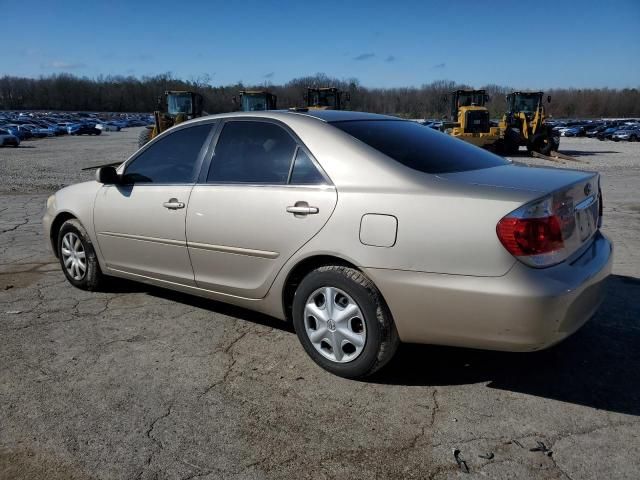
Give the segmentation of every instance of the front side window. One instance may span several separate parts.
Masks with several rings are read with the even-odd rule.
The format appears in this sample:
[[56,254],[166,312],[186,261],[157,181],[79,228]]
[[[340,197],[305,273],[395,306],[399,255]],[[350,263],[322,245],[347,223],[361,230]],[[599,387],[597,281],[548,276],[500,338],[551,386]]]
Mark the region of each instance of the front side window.
[[398,162],[408,167],[425,173],[434,174],[455,172],[487,168],[509,164],[503,158],[465,142],[445,134],[423,126],[415,122],[399,120],[365,120],[361,121],[350,121],[332,122],[332,125],[347,133]]
[[164,137],[151,145],[126,167],[123,177],[123,182],[128,184],[137,183],[193,183],[195,178],[198,158],[212,127],[212,124],[204,124],[180,129]]
[[225,124],[218,140],[207,178],[207,183],[241,183],[264,184],[286,184],[293,156],[297,145],[293,138],[281,127],[272,123],[251,121],[230,121]]

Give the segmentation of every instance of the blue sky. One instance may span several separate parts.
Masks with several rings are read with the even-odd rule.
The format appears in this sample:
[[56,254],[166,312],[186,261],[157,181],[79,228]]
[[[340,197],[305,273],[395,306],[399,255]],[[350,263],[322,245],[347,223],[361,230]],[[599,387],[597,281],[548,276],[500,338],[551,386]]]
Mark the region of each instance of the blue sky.
[[600,0],[519,2],[441,1],[279,1],[182,1],[32,1],[0,0],[4,46],[0,59],[0,74],[35,77],[64,72],[91,77],[110,74],[142,76],[168,72],[185,79],[203,78],[207,74],[215,86],[242,81],[246,84],[283,83],[293,78],[320,72],[340,78],[358,78],[363,85],[373,87],[416,86],[444,78],[480,87],[490,83],[521,88],[545,89],[552,87],[640,87],[640,0]]

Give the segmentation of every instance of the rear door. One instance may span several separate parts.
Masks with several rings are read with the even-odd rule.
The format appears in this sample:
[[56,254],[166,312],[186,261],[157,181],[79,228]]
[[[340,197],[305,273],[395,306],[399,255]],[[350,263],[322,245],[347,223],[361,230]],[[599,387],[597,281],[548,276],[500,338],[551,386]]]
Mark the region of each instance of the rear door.
[[193,271],[186,246],[185,221],[188,201],[207,146],[211,138],[212,124],[200,124],[180,128],[150,144],[125,167],[121,184],[103,186],[97,194],[94,211],[94,224],[99,246],[108,268],[124,272],[187,285],[195,285]]
[[322,228],[332,214],[337,198],[336,190],[308,151],[288,129],[276,122],[257,120],[230,120],[223,124],[208,171],[201,175],[203,182],[195,186],[192,192],[187,213],[187,234],[188,248],[195,274],[195,281],[199,287],[223,293],[250,298],[260,298],[265,295],[278,272],[287,260]]

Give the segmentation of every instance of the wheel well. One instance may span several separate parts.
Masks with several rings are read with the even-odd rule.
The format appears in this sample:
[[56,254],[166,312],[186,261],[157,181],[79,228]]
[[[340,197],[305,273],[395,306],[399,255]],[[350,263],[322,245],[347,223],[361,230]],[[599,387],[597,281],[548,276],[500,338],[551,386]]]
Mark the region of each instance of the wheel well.
[[50,230],[50,240],[54,254],[58,258],[58,253],[57,249],[58,247],[57,243],[58,234],[63,223],[68,220],[76,218],[71,214],[67,212],[62,212],[57,216],[52,223]]
[[297,287],[304,277],[313,270],[322,266],[333,265],[337,265],[349,267],[361,271],[358,267],[347,261],[341,258],[329,255],[321,255],[307,258],[299,262],[289,273],[283,289],[283,308],[288,321],[292,321],[292,308],[295,292]]

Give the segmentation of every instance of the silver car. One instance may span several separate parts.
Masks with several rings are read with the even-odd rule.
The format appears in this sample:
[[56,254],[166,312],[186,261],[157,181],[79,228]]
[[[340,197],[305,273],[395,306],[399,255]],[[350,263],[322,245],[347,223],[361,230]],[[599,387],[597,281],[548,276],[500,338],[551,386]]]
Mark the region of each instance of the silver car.
[[514,351],[533,351],[553,345],[576,331],[593,315],[603,299],[603,284],[611,269],[612,245],[599,229],[603,215],[598,173],[515,166],[502,158],[414,122],[381,115],[335,111],[267,111],[215,115],[180,124],[157,137],[117,168],[101,167],[93,181],[66,187],[49,198],[43,225],[68,281],[80,289],[97,290],[106,276],[126,278],[238,305],[292,322],[304,349],[318,365],[342,377],[361,377],[373,373],[391,359],[400,341]]

